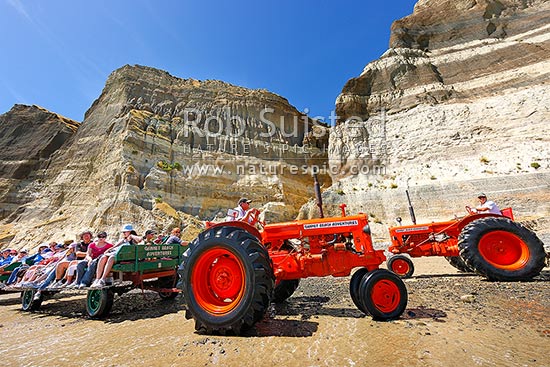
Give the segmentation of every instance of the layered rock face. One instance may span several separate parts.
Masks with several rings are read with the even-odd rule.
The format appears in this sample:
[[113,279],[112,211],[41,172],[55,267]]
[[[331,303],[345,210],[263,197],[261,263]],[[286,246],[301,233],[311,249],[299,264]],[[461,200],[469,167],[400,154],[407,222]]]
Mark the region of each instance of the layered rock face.
[[367,211],[386,224],[391,224],[394,216],[405,216],[407,211],[404,189],[409,187],[417,205],[417,213],[421,220],[436,220],[463,213],[463,205],[475,205],[477,191],[483,191],[502,206],[513,205],[520,218],[533,218],[541,223],[539,230],[550,232],[550,199],[550,100],[550,1],[526,1],[422,0],[417,3],[413,14],[393,24],[389,50],[379,59],[368,64],[361,75],[347,82],[336,102],[339,124],[330,135],[329,158],[333,174],[341,179],[326,196],[329,203],[347,201],[353,210]]
[[37,191],[42,187],[45,177],[45,172],[54,156],[60,152],[79,127],[79,123],[56,114],[37,106],[16,105],[8,112],[0,116],[0,178],[0,220],[14,214],[20,206],[33,200]]
[[319,125],[299,112],[283,98],[264,90],[251,90],[216,81],[202,81],[176,78],[163,71],[141,66],[125,66],[111,74],[101,95],[87,112],[84,121],[63,153],[52,159],[40,188],[36,190],[33,200],[20,208],[17,216],[10,219],[16,237],[11,241],[16,244],[31,238],[44,239],[55,236],[72,236],[83,228],[104,229],[116,235],[122,223],[133,223],[141,232],[150,227],[162,228],[180,224],[162,215],[168,210],[160,210],[166,203],[182,215],[198,215],[202,220],[225,215],[227,208],[234,207],[239,197],[246,196],[253,200],[255,208],[265,206],[267,220],[292,219],[314,191],[308,166],[326,163],[327,128]]

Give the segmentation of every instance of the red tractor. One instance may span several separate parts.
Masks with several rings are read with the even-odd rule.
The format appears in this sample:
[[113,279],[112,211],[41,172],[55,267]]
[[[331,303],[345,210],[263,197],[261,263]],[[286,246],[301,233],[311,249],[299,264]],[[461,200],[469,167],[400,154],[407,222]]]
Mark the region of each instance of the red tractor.
[[409,257],[434,256],[443,256],[458,270],[466,272],[475,272],[484,276],[491,280],[502,281],[526,280],[539,275],[545,264],[546,255],[543,244],[533,232],[514,220],[511,208],[502,209],[501,215],[495,214],[476,214],[471,208],[465,207],[469,215],[444,222],[435,222],[423,224],[417,224],[408,191],[407,198],[409,202],[409,209],[413,225],[391,227],[389,230],[391,238],[391,244],[387,251],[397,255],[389,257],[387,264],[387,268],[404,278],[410,277],[414,271],[414,266]]
[[331,276],[340,277],[349,276],[353,268],[357,268],[350,280],[350,292],[353,302],[360,310],[378,320],[391,320],[399,317],[406,308],[408,296],[404,283],[396,274],[378,267],[385,261],[383,250],[374,250],[367,215],[345,216],[345,205],[341,205],[343,216],[264,225],[259,231],[254,224],[259,223],[257,211],[253,211],[249,222],[235,221],[212,224],[191,242],[178,272],[180,276],[179,284],[186,307],[186,317],[195,319],[195,329],[208,333],[238,334],[251,327],[263,317],[271,302],[281,302],[291,296],[297,287],[301,278]]

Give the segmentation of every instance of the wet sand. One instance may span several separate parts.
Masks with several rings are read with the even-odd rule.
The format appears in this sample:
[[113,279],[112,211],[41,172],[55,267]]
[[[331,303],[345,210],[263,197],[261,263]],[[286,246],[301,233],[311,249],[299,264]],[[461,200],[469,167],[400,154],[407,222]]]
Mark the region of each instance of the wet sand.
[[531,282],[489,282],[478,276],[459,273],[442,258],[414,259],[416,269],[414,277],[405,281],[410,296],[407,309],[399,320],[388,322],[376,322],[355,308],[348,293],[349,278],[323,278],[303,280],[294,295],[276,308],[246,336],[234,337],[201,335],[194,332],[194,322],[186,319],[179,297],[170,301],[161,300],[155,293],[135,291],[116,297],[111,315],[104,320],[90,320],[85,315],[85,295],[66,296],[45,301],[40,310],[32,313],[22,311],[18,294],[0,294],[0,353],[4,366],[211,366],[505,366],[550,366],[550,268],[544,268],[542,275]]

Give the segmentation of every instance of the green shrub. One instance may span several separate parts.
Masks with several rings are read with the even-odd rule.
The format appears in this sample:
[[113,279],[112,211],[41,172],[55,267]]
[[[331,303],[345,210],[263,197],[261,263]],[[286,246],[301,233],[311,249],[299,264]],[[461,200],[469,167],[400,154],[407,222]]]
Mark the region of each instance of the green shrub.
[[537,162],[533,162],[529,165],[532,167],[536,169],[540,168],[540,164]]
[[335,192],[339,195],[345,195],[345,192],[342,190],[340,189]]
[[182,167],[180,163],[176,162],[172,163],[168,163],[167,161],[163,160],[157,162],[157,167],[167,172],[169,172],[173,170],[173,169],[180,170],[182,169]]

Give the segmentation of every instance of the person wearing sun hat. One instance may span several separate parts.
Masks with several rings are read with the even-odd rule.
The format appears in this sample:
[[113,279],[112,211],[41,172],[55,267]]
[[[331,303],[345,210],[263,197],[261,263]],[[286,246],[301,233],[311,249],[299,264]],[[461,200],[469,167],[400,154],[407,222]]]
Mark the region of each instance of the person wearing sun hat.
[[91,286],[93,288],[100,288],[106,285],[106,279],[110,272],[115,262],[115,255],[119,246],[126,245],[136,245],[142,241],[144,237],[138,236],[132,225],[133,224],[126,224],[121,228],[122,237],[113,247],[106,251],[102,257],[98,261],[96,273],[96,279]]

